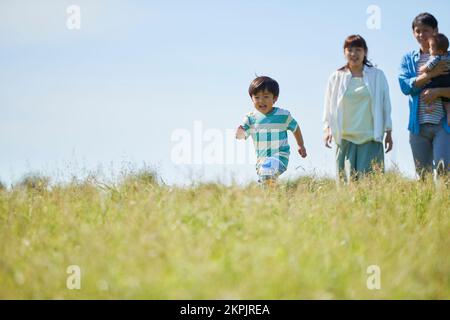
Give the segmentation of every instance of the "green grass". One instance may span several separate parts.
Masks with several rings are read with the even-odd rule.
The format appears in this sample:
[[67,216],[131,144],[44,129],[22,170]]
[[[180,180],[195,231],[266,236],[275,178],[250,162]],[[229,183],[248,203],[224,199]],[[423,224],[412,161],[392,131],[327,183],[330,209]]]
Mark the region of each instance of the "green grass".
[[[227,187],[219,184],[200,184],[186,189],[161,185],[149,175],[132,175],[113,185],[100,184],[91,179],[64,185],[19,185],[11,189],[0,189],[0,298],[39,299],[132,299],[397,299],[401,298],[424,299],[450,299],[450,192],[446,186],[437,187],[430,181],[416,182],[394,174],[385,174],[345,186],[337,186],[333,180],[305,177],[296,181],[282,182],[278,188],[264,190],[255,185]],[[81,290],[66,289],[67,268],[70,264],[81,267]],[[377,264],[381,269],[381,290],[368,290],[366,268]]]

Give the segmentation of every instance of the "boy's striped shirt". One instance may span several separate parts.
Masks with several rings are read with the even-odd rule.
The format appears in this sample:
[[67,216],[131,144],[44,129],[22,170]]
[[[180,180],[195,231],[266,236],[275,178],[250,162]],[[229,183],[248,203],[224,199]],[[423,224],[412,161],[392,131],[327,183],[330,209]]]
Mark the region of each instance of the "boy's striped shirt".
[[297,129],[298,125],[296,121],[291,115],[289,111],[281,108],[274,107],[270,113],[264,114],[256,110],[249,113],[245,116],[242,126],[245,131],[246,139],[250,136],[252,136],[257,159],[257,168],[262,160],[267,157],[277,157],[285,167],[287,169],[289,159],[290,149],[288,142],[287,129],[293,132]]
[[[441,98],[435,100],[431,105],[427,105],[423,100],[421,95],[419,98],[419,106],[418,110],[419,124],[428,123],[435,124],[439,124],[444,116],[444,110],[442,100]],[[418,62],[417,63],[417,71],[424,65],[425,65],[430,58],[430,54],[422,53]],[[428,113],[425,111],[432,105],[434,108],[432,112]],[[418,75],[422,74],[419,70]]]

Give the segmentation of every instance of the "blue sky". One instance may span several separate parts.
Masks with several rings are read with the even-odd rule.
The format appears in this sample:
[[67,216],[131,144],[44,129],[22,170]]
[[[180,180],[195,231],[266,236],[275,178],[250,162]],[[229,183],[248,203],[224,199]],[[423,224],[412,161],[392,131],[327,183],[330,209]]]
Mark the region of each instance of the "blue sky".
[[[450,21],[444,21],[450,11],[449,1],[253,1],[164,1],[58,0],[48,1],[2,0],[0,4],[0,95],[0,180],[8,184],[19,179],[25,172],[36,171],[52,176],[57,180],[75,174],[82,176],[92,170],[110,175],[124,167],[139,167],[144,164],[156,168],[166,183],[184,184],[196,179],[228,182],[232,176],[242,182],[256,180],[253,164],[175,164],[170,157],[176,143],[170,139],[176,130],[188,130],[194,136],[194,122],[200,121],[204,131],[216,129],[220,132],[235,128],[252,106],[246,90],[255,74],[271,76],[279,82],[281,90],[277,106],[290,110],[301,126],[309,156],[303,160],[293,150],[286,178],[309,173],[333,176],[335,168],[334,152],[323,147],[321,122],[325,85],[330,73],[344,64],[342,45],[346,36],[357,33],[366,38],[369,48],[369,59],[386,73],[390,85],[394,131],[394,151],[385,158],[388,168],[395,162],[406,176],[413,176],[414,172],[407,131],[408,107],[406,97],[401,94],[396,77],[401,55],[417,47],[411,31],[411,22],[415,15],[424,11],[432,12],[439,21],[441,33],[450,33]],[[81,30],[69,30],[66,26],[67,16],[66,7],[77,4],[81,10]],[[366,10],[372,4],[381,9],[381,29],[369,29],[366,23],[370,15]],[[212,147],[204,136],[201,148]],[[244,148],[251,149],[252,145],[247,141]],[[291,146],[296,142],[291,134]]]

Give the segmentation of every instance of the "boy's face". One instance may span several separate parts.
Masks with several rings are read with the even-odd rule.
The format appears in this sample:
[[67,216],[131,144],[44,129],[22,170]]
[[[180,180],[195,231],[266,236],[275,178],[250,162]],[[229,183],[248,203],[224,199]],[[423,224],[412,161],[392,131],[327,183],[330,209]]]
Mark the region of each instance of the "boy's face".
[[424,48],[428,48],[429,46],[429,38],[438,31],[438,28],[434,29],[430,26],[422,24],[421,24],[414,26],[413,32],[414,36],[420,45]]
[[444,55],[446,53],[442,50],[439,50],[437,47],[436,41],[432,38],[429,39],[430,54],[434,56],[440,55]]
[[253,95],[252,96],[252,100],[256,109],[260,112],[264,114],[266,114],[272,111],[274,103],[277,101],[277,97],[273,97],[275,96],[270,92],[266,90],[262,91],[260,91]]

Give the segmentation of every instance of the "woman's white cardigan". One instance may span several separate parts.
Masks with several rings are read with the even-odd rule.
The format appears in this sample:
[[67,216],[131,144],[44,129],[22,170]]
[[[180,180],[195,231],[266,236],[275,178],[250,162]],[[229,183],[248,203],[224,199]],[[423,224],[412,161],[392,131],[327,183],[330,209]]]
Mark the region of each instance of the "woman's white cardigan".
[[[370,93],[371,99],[371,106],[374,123],[374,141],[383,142],[384,134],[387,131],[392,130],[391,107],[389,92],[389,86],[383,71],[374,67],[370,67],[364,66],[363,73],[363,79]],[[346,69],[343,71],[337,71],[332,74],[329,79],[325,95],[324,113],[323,118],[324,126],[324,130],[330,128],[336,143],[340,145],[343,125],[343,97],[347,89],[349,83],[352,77],[350,70]]]

